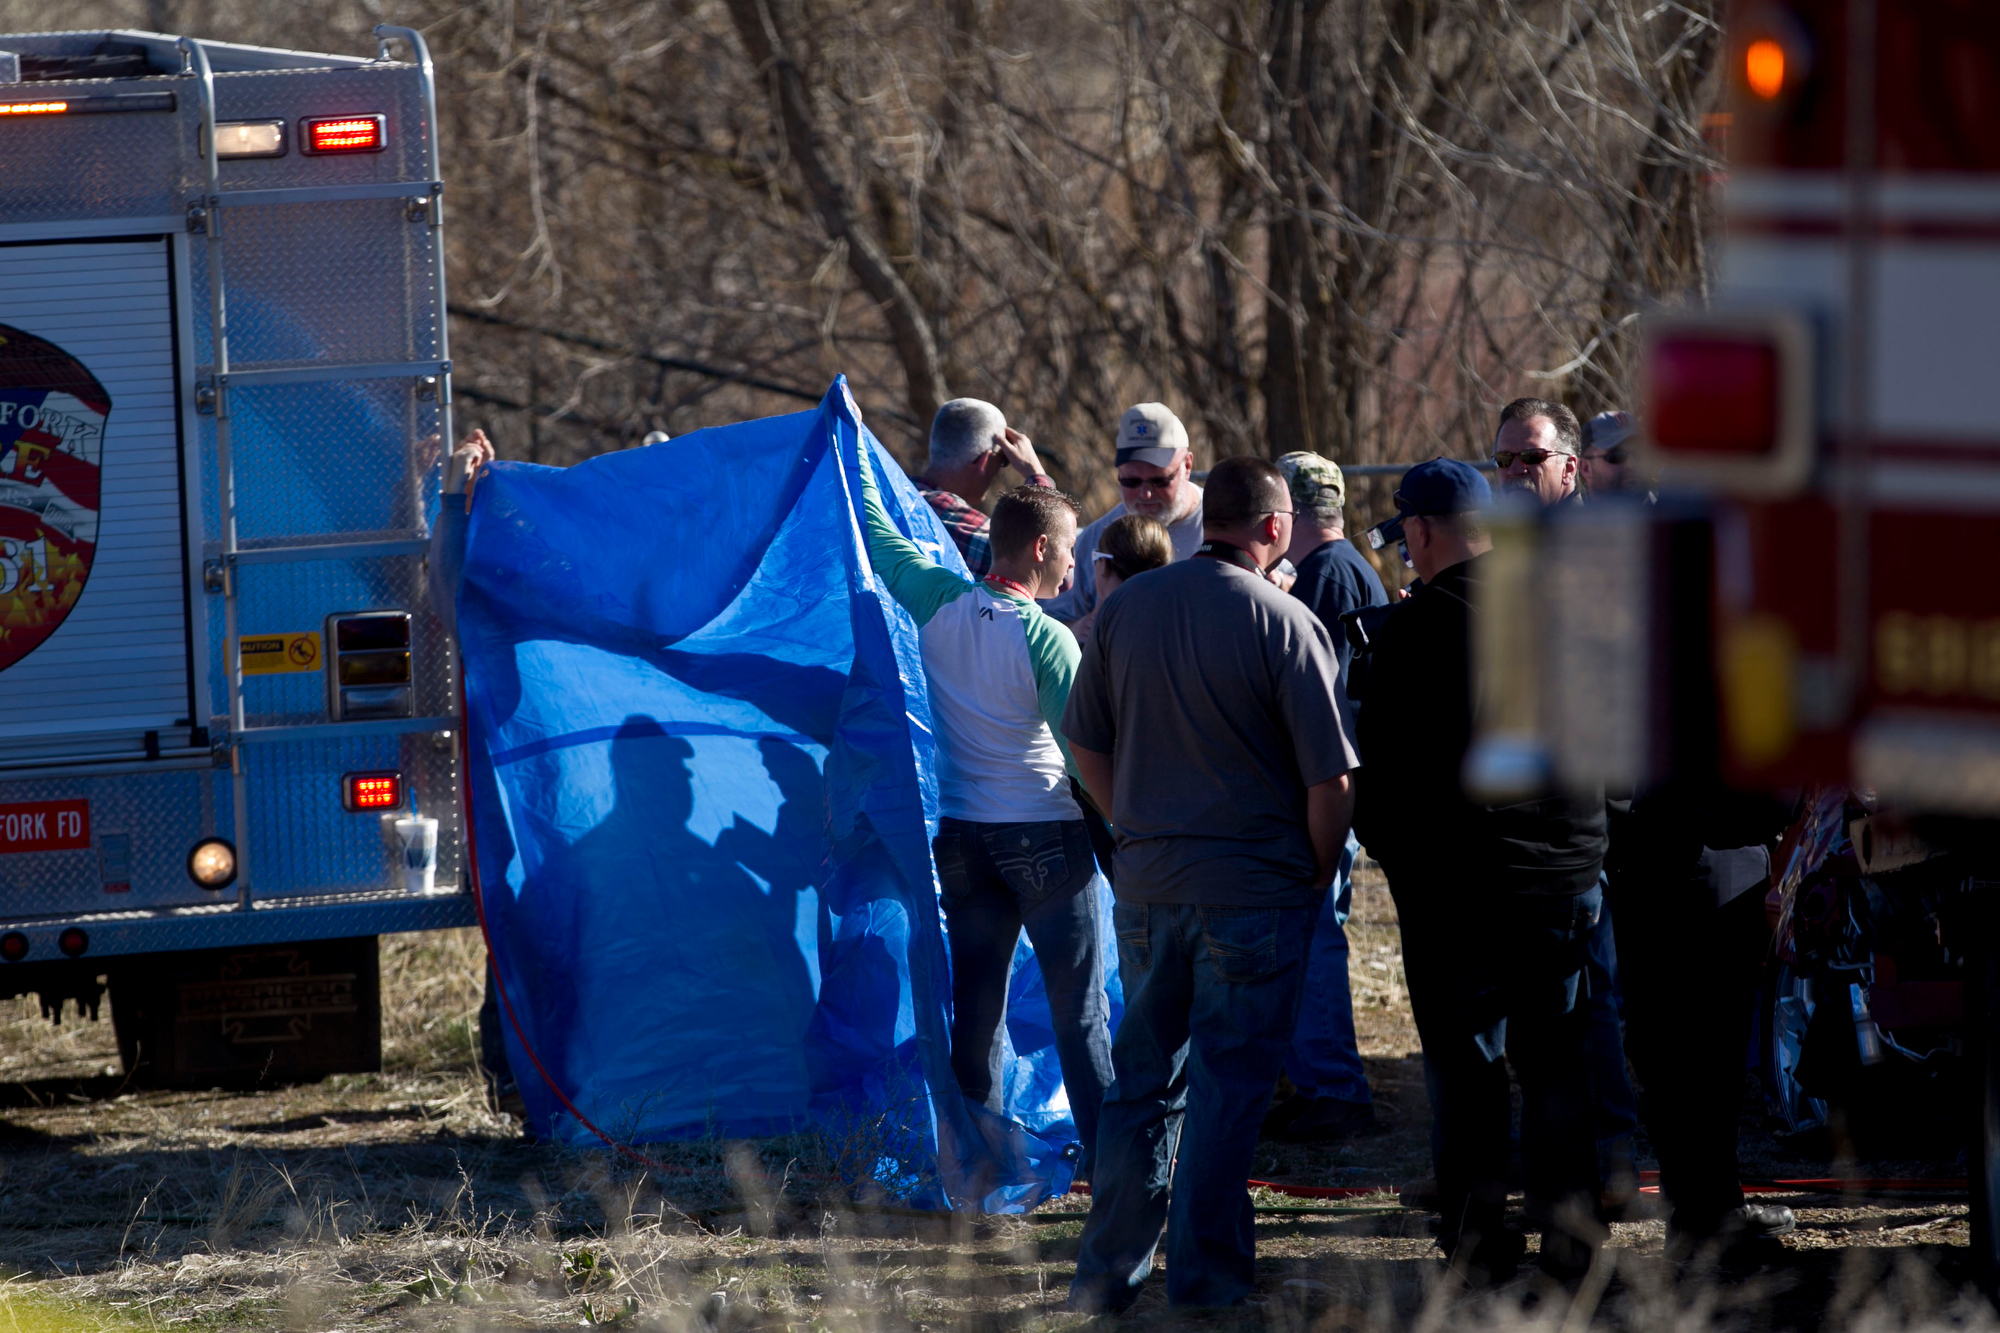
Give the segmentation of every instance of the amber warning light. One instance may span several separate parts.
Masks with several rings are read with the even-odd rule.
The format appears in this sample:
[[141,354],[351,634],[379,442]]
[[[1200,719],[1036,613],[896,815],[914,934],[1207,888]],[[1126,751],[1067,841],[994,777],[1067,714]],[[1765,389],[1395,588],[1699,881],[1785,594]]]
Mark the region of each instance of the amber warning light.
[[63,98],[0,102],[0,118],[128,112],[173,112],[178,105],[174,92],[164,92],[73,95]]
[[402,783],[400,773],[350,773],[342,778],[343,805],[348,811],[357,812],[401,809],[403,804]]
[[301,138],[304,151],[313,155],[324,155],[381,152],[385,146],[385,123],[382,114],[328,118],[310,118],[303,121]]
[[1778,40],[1767,37],[1752,41],[1744,51],[1744,72],[1746,83],[1753,94],[1764,101],[1776,100],[1784,88],[1787,62],[1785,48]]

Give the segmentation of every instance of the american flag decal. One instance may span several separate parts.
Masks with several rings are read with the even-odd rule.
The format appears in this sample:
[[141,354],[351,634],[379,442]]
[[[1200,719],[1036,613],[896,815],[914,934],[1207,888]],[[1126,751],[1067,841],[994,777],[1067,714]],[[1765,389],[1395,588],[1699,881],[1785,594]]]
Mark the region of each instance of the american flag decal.
[[44,339],[15,328],[0,324],[0,672],[37,649],[65,619],[81,595],[91,569],[97,545],[103,437],[111,405],[103,386],[76,358]]

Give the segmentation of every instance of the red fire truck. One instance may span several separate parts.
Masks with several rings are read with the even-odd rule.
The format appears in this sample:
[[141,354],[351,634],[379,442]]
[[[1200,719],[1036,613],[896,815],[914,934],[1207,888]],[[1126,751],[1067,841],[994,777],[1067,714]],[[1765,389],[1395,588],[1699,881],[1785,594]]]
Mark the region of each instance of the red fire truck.
[[[1673,775],[1717,774],[1738,788],[1801,794],[1802,816],[1774,870],[1779,962],[1764,1025],[1767,1042],[1815,1019],[1840,1035],[1857,1090],[1899,1068],[1937,1075],[1927,1087],[1968,1091],[1975,1252],[1990,1276],[2000,1267],[2000,868],[2000,518],[2000,6],[1981,0],[1741,0],[1730,13],[1722,271],[1712,309],[1651,320],[1641,409],[1663,485],[1658,505],[1593,505],[1503,544],[1505,616],[1487,616],[1491,662],[1513,675],[1490,694],[1494,719],[1479,756],[1488,775],[1551,769],[1631,787]],[[1580,681],[1591,688],[1535,698],[1534,683]],[[1795,1088],[1797,1116],[1813,1116],[1814,1091]]]

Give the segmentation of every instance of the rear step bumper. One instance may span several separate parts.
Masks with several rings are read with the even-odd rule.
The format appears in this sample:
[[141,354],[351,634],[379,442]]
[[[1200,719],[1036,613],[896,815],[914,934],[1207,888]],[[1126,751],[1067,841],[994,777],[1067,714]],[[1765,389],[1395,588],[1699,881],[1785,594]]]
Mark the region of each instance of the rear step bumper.
[[328,939],[468,926],[478,923],[472,897],[464,891],[415,896],[396,890],[260,898],[245,912],[234,902],[179,908],[142,909],[0,922],[0,934],[18,932],[27,937],[29,948],[22,961],[62,960],[59,937],[72,926],[85,932],[88,943],[80,958]]

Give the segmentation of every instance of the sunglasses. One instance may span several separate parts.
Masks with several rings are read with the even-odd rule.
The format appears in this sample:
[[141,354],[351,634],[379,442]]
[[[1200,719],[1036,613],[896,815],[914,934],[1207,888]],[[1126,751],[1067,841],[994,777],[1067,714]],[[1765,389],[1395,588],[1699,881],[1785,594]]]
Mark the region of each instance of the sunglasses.
[[1530,467],[1537,467],[1552,457],[1560,456],[1563,451],[1555,451],[1537,448],[1518,451],[1496,451],[1492,456],[1497,468],[1504,469],[1511,467],[1517,458]]
[[1148,489],[1167,490],[1179,479],[1175,474],[1159,477],[1131,477],[1119,476],[1118,481],[1121,488],[1128,490]]
[[1614,466],[1623,466],[1627,459],[1627,451],[1625,445],[1618,445],[1605,450],[1594,456]]

